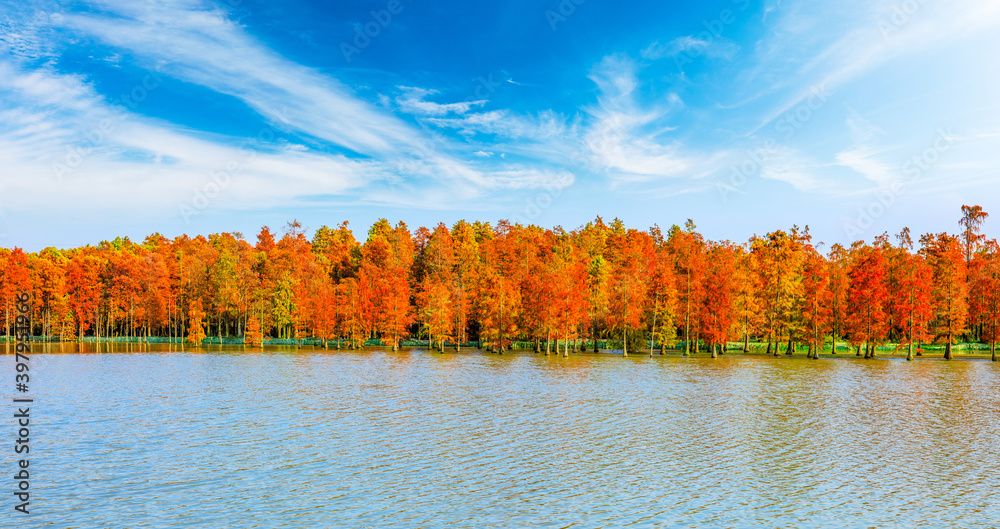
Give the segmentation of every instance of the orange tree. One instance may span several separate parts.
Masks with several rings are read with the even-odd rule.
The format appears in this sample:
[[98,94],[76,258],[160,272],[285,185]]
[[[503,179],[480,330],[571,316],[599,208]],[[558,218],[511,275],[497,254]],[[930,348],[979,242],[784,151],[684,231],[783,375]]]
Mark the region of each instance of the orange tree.
[[922,237],[920,254],[925,258],[933,273],[933,299],[932,304],[935,315],[933,327],[936,335],[945,341],[945,359],[952,359],[952,345],[957,337],[965,333],[968,314],[967,295],[967,267],[962,245],[957,237],[944,233],[935,235],[927,234]]
[[992,361],[997,361],[996,344],[1000,337],[1000,248],[994,239],[984,245],[983,251],[977,253],[973,260],[970,283],[970,312],[973,321],[981,327],[981,338],[989,343]]
[[645,298],[647,293],[650,264],[656,261],[652,238],[648,233],[626,228],[620,220],[614,219],[607,242],[608,259],[611,270],[609,281],[610,288],[609,305],[607,320],[609,329],[623,338],[623,355],[627,357],[629,333],[637,331],[641,327]]
[[910,253],[913,247],[908,230],[904,229],[899,235],[900,245],[896,253],[897,266],[891,286],[890,297],[893,301],[892,307],[894,319],[902,330],[903,340],[908,346],[907,360],[913,360],[915,343],[929,338],[928,325],[933,315],[931,303],[932,299],[932,290],[933,272],[922,256]]
[[886,279],[888,264],[883,247],[866,245],[857,249],[852,269],[849,274],[850,282],[848,293],[848,307],[847,328],[853,342],[860,348],[861,344],[865,344],[865,358],[875,357],[877,346],[884,341],[888,330],[888,313],[887,308],[888,292]]
[[683,230],[674,224],[669,231],[666,244],[674,266],[677,289],[679,318],[678,322],[683,328],[685,344],[685,356],[690,355],[692,341],[697,352],[697,332],[704,290],[703,285],[705,270],[704,248],[705,242],[701,235],[696,232],[694,223],[689,219]]
[[736,254],[732,244],[728,242],[709,244],[706,257],[705,290],[703,313],[702,319],[704,328],[704,334],[708,342],[713,359],[717,356],[719,343],[725,345],[731,337],[736,320],[737,285],[732,271],[736,268]]
[[809,343],[809,355],[816,360],[824,342],[825,334],[830,331],[832,318],[829,263],[810,245],[806,245],[803,272],[803,295],[801,306],[804,331]]

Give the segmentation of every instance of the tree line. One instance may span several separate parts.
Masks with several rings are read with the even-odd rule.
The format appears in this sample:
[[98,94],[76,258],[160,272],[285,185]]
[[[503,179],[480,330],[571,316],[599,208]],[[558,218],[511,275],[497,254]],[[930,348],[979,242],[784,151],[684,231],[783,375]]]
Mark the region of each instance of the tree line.
[[208,335],[239,338],[257,346],[267,337],[342,342],[355,347],[374,337],[396,350],[404,339],[422,339],[439,349],[472,341],[501,353],[516,341],[533,343],[535,351],[560,354],[603,340],[614,340],[625,354],[681,347],[685,355],[705,350],[714,356],[739,344],[748,352],[751,343],[767,343],[767,354],[789,354],[802,346],[813,359],[828,345],[835,354],[842,345],[871,358],[881,344],[896,343],[906,348],[910,360],[924,343],[943,344],[945,358],[952,358],[952,345],[963,341],[989,344],[994,360],[1000,322],[1000,246],[980,232],[987,215],[980,206],[963,206],[958,234],[930,233],[913,240],[908,229],[820,252],[806,228],[775,231],[742,243],[705,240],[690,220],[682,227],[631,229],[617,219],[608,224],[599,217],[574,231],[508,223],[460,222],[412,231],[403,223],[376,222],[360,243],[345,222],[334,228],[320,227],[309,240],[299,222],[289,223],[280,238],[264,226],[252,244],[239,232],[170,239],[155,233],[139,244],[123,238],[68,250],[48,248],[36,253],[0,248],[0,302],[7,340],[15,320],[15,295],[32,291],[34,334],[46,340],[171,337],[199,343]]

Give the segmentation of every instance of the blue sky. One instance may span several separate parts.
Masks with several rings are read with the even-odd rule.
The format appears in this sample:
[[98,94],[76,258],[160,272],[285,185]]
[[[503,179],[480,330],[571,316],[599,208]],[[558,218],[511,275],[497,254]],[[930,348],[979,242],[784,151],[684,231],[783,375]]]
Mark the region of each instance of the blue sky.
[[349,220],[358,237],[380,216],[415,227],[464,219],[578,227],[598,215],[641,228],[694,221],[707,237],[738,241],[792,224],[809,225],[816,241],[844,243],[911,226],[914,232],[956,231],[960,205],[974,203],[998,213],[1000,1],[992,0],[848,0],[837,2],[722,0],[697,2],[515,1],[478,3],[412,0],[278,3],[245,0],[132,2],[109,0],[96,2],[4,2],[0,15],[0,245],[34,249],[94,244],[120,235],[139,240],[151,232],[173,235],[239,231],[250,237],[264,224],[277,228],[296,218],[310,229]]

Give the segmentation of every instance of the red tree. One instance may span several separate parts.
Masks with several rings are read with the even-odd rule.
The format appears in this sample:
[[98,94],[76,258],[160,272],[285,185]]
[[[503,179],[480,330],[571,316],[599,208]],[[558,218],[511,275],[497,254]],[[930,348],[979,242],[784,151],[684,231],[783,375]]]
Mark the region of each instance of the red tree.
[[886,277],[888,265],[884,251],[881,247],[865,245],[858,250],[850,274],[850,284],[848,292],[848,311],[847,326],[852,342],[858,346],[865,345],[865,358],[875,357],[877,346],[884,341],[888,330],[888,320],[887,305],[888,295]]

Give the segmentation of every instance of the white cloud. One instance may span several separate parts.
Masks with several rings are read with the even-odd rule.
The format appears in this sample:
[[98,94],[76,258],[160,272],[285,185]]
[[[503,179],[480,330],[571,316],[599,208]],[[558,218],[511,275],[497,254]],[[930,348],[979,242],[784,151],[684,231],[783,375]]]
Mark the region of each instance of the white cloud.
[[0,111],[0,119],[5,125],[0,134],[0,162],[5,166],[3,185],[20,196],[18,208],[106,208],[133,209],[147,213],[173,211],[211,181],[211,173],[228,173],[232,180],[213,205],[239,208],[272,205],[275,200],[291,199],[300,194],[341,192],[366,185],[380,171],[378,164],[347,159],[342,156],[307,153],[295,148],[283,149],[278,145],[251,145],[242,150],[231,142],[214,141],[169,129],[154,121],[134,114],[124,114],[108,105],[77,77],[40,69],[23,74],[9,63],[0,63],[2,100],[9,107]]
[[740,46],[734,42],[723,37],[714,37],[710,39],[700,39],[693,36],[683,36],[666,43],[654,42],[641,51],[640,56],[645,59],[656,60],[675,56],[682,53],[688,56],[701,56],[715,58],[732,59],[740,50]]
[[862,175],[867,179],[882,187],[888,187],[893,183],[900,180],[901,175],[896,167],[889,163],[878,159],[879,151],[869,146],[860,146],[838,153],[835,158],[838,164],[845,166]]
[[262,115],[276,122],[284,122],[291,128],[366,155],[385,155],[391,153],[417,153],[421,151],[420,134],[404,122],[357,97],[352,90],[338,81],[315,70],[290,62],[249,36],[242,27],[227,18],[224,12],[197,2],[176,2],[144,4],[114,0],[105,0],[99,4],[114,16],[75,13],[64,15],[59,23],[65,27],[96,38],[116,48],[126,50],[153,65],[158,65],[164,73],[239,98]]
[[833,186],[819,177],[818,173],[822,165],[800,152],[788,147],[780,147],[767,156],[767,160],[760,169],[760,177],[762,178],[784,182],[803,192],[829,191]]
[[878,146],[880,139],[884,139],[887,133],[860,115],[852,109],[846,122],[855,143],[852,147],[836,154],[835,159],[838,164],[847,167],[860,174],[880,187],[887,187],[900,180],[901,175],[897,168],[887,161],[881,160],[880,156],[885,153],[885,149]]
[[518,114],[508,109],[474,113],[456,118],[429,118],[427,122],[439,127],[455,129],[466,135],[473,135],[477,133],[496,135],[506,138],[527,141],[543,141],[566,134],[567,126],[565,118],[551,111],[543,111],[535,116]]
[[643,106],[634,93],[638,87],[637,66],[633,60],[623,56],[608,56],[593,69],[589,77],[597,85],[599,92],[597,103],[585,109],[590,118],[583,140],[588,157],[597,168],[611,172],[616,179],[627,181],[642,181],[658,177],[680,177],[688,174],[696,162],[677,142],[661,143],[651,131],[658,132],[663,126],[662,122],[674,108],[683,105],[678,96],[673,95],[667,99],[668,104],[659,106]]
[[512,189],[563,189],[572,185],[575,181],[574,175],[567,171],[546,171],[523,167],[512,170],[491,172],[487,175],[487,179],[497,188]]
[[[759,43],[756,64],[740,77],[742,84],[763,85],[763,92],[791,92],[770,110],[748,136],[777,119],[812,95],[813,87],[821,86],[831,92],[886,63],[917,57],[930,51],[940,50],[978,34],[985,35],[994,30],[990,44],[980,42],[980,46],[993,47],[1000,42],[995,31],[1000,25],[1000,3],[996,0],[958,0],[952,3],[920,2],[917,11],[899,18],[897,13],[900,3],[896,0],[864,1],[829,4],[794,3],[783,9],[770,35]],[[831,34],[840,36],[830,40]]]
[[427,95],[439,94],[437,90],[409,87],[398,87],[404,91],[404,95],[396,98],[396,102],[402,111],[411,114],[422,116],[439,116],[449,114],[464,114],[474,107],[482,107],[488,101],[482,100],[443,104],[424,100]]
[[[179,1],[144,5],[106,0],[98,10],[48,18],[59,26],[97,38],[119,53],[158,69],[164,77],[176,77],[239,98],[276,125],[368,155],[360,158],[334,154],[301,145],[273,142],[240,151],[241,138],[194,132],[110,105],[83,77],[59,73],[53,66],[29,67],[23,62],[0,62],[0,162],[6,168],[0,182],[8,191],[26,196],[21,207],[106,208],[141,211],[145,214],[170,214],[212,183],[211,175],[237,168],[224,192],[210,202],[212,208],[234,209],[287,207],[313,196],[350,197],[363,203],[423,203],[422,196],[448,196],[447,205],[480,199],[493,189],[531,189],[550,184],[562,172],[516,168],[500,171],[466,162],[451,153],[467,150],[446,137],[416,127],[392,115],[390,109],[366,103],[337,80],[284,59],[260,44],[222,12],[198,2]],[[462,115],[483,102],[439,104],[422,100],[433,90],[409,89],[399,103],[408,110],[425,116]],[[86,138],[107,121],[114,128],[95,142]],[[67,166],[67,158],[82,149],[86,153]],[[31,41],[29,30],[20,40]]]

